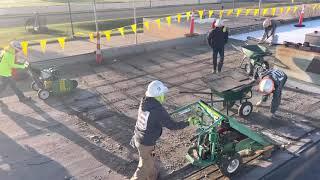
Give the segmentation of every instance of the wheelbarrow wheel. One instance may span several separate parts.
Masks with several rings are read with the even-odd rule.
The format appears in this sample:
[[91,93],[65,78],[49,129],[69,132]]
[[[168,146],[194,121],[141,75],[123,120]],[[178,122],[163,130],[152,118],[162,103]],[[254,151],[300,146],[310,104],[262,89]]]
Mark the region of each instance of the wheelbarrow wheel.
[[218,165],[220,170],[222,174],[228,177],[230,177],[236,174],[240,170],[242,163],[242,159],[239,153],[237,153],[232,156],[229,156],[223,157],[221,161]]
[[38,92],[38,96],[41,100],[45,100],[49,98],[50,94],[50,92],[49,91],[44,89],[40,89]]
[[253,106],[251,102],[245,102],[241,104],[238,110],[238,113],[240,117],[246,117],[250,115],[253,109]]
[[261,65],[261,66],[256,67],[257,69],[255,76],[254,74],[255,78],[261,77],[262,74],[270,69],[269,64],[267,61],[263,61]]
[[35,91],[39,91],[41,89],[39,87],[35,81],[34,80],[31,84],[31,88]]
[[248,75],[252,75],[253,73],[253,68],[254,68],[252,64],[249,62],[246,64],[245,65],[245,70]]
[[270,66],[268,62],[267,61],[263,61],[262,66],[263,69],[268,70],[270,69]]

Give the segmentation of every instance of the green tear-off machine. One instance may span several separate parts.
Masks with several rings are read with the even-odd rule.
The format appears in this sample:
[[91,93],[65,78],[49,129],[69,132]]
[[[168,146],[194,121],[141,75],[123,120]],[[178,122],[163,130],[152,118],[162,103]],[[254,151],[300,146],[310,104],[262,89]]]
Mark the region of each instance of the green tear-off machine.
[[191,164],[202,167],[216,164],[224,175],[228,176],[233,175],[240,169],[242,162],[242,157],[245,156],[252,155],[259,152],[260,153],[270,154],[273,150],[273,146],[270,140],[263,135],[253,131],[251,129],[237,121],[235,118],[227,116],[223,114],[213,107],[200,100],[197,102],[178,109],[171,114],[174,118],[180,116],[188,119],[189,123],[197,127],[196,135],[190,140],[194,142],[193,146],[189,148],[186,157]]

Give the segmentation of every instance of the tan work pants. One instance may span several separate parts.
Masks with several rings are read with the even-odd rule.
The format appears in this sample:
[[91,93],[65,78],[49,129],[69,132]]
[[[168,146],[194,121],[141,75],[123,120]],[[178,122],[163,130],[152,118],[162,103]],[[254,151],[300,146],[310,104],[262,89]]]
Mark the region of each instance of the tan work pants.
[[156,169],[154,156],[153,153],[155,147],[153,146],[145,146],[141,144],[139,144],[136,140],[135,142],[135,146],[137,147],[139,154],[139,163],[137,168],[134,174],[131,178],[130,180],[156,180],[158,176],[158,170]]

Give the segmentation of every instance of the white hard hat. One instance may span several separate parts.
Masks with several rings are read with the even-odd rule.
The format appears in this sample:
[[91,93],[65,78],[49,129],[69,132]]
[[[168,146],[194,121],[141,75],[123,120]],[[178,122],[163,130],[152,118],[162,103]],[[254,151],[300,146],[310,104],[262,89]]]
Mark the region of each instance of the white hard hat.
[[223,21],[221,19],[217,19],[215,23],[216,28],[217,27],[221,27],[224,26]]
[[19,41],[11,41],[10,44],[11,47],[17,49],[21,50],[22,49],[21,45]]
[[267,27],[271,26],[271,20],[272,19],[268,18],[264,20],[263,24],[263,28],[267,28]]
[[259,91],[265,94],[269,94],[273,92],[274,88],[274,83],[272,79],[268,78],[264,78],[260,81],[259,86]]
[[147,90],[145,94],[148,97],[157,97],[163,95],[163,94],[168,92],[168,88],[160,81],[158,80],[154,80],[156,81],[152,81],[148,86]]

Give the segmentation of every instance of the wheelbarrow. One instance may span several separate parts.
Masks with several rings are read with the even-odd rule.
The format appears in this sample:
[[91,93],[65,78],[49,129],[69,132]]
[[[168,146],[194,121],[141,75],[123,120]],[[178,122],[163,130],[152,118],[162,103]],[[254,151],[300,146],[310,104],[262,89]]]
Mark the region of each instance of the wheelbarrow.
[[[264,71],[269,70],[270,66],[268,62],[264,59],[264,57],[272,55],[272,54],[265,46],[259,45],[247,45],[249,44],[246,45],[241,47],[241,51],[244,55],[244,56],[240,64],[240,68],[245,69],[246,73],[250,76],[252,76],[255,78]],[[245,63],[244,63],[246,59],[249,60]]]
[[[211,74],[206,76],[202,78],[202,81],[206,83],[212,92],[192,92],[182,91],[179,93],[203,94],[211,95],[210,96],[211,101],[210,102],[213,107],[213,103],[222,102],[224,109],[226,109],[228,116],[229,114],[229,110],[234,106],[238,106],[238,113],[240,117],[246,117],[250,115],[253,109],[253,104],[247,100],[252,99],[252,88],[255,84],[255,82],[251,80],[245,73],[241,72],[237,69],[233,69],[217,74]],[[214,95],[220,98],[217,100],[213,100]]]

